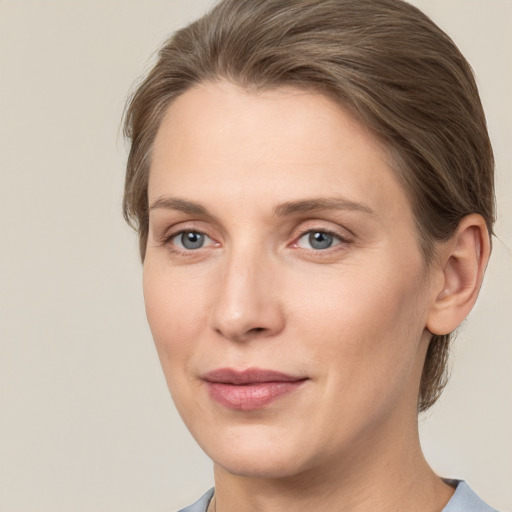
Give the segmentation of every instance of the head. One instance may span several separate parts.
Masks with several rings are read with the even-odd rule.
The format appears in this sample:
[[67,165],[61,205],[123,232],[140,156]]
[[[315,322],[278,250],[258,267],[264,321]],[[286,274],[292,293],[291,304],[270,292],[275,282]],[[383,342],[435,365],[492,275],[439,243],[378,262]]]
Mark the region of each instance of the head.
[[[331,106],[335,105],[371,139],[406,199],[414,226],[417,246],[427,277],[442,248],[453,237],[466,217],[476,214],[480,215],[490,236],[494,219],[493,158],[484,115],[471,68],[449,37],[416,8],[398,0],[225,0],[202,18],[176,33],[161,49],[157,62],[129,101],[125,129],[132,143],[127,168],[124,202],[124,215],[139,231],[141,259],[145,259],[149,233],[150,213],[148,190],[155,151],[155,144],[165,119],[165,126],[172,125],[172,116],[166,116],[174,106],[179,110],[193,99],[194,92],[220,83],[225,92],[227,83],[254,99],[285,93],[325,99]],[[438,398],[444,386],[451,333],[439,328],[430,333],[420,379],[417,404],[419,412],[428,409]],[[165,132],[179,136],[178,126]]]

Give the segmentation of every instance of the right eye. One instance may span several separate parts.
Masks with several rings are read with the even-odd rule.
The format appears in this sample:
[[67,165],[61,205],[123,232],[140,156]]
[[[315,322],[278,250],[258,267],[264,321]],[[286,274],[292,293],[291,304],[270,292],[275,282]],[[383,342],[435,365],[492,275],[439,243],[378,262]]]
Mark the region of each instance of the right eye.
[[191,231],[183,231],[174,235],[169,238],[169,242],[175,247],[180,250],[185,251],[193,251],[205,247],[205,245],[210,246],[214,244],[213,240],[205,234],[201,232],[197,231],[189,230]]

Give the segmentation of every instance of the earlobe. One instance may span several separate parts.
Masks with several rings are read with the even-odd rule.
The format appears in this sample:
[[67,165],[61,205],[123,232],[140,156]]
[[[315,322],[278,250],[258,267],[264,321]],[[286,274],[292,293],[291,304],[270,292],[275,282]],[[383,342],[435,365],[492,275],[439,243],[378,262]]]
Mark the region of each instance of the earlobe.
[[485,221],[481,215],[471,214],[461,220],[455,233],[451,239],[443,244],[439,257],[437,270],[440,274],[439,284],[434,293],[434,300],[429,315],[426,327],[433,334],[441,335],[450,333],[458,327],[470,312],[476,301],[480,289],[490,253],[490,242],[488,230]]

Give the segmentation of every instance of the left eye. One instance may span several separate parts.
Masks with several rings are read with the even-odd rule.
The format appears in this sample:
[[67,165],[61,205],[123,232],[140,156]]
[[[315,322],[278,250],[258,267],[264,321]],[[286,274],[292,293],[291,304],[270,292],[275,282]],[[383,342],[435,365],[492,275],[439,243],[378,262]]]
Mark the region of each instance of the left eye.
[[175,246],[181,249],[190,250],[196,250],[201,248],[212,243],[212,239],[203,233],[196,231],[184,231],[179,233],[171,238],[171,243]]
[[331,233],[324,231],[309,231],[300,237],[297,242],[297,246],[304,248],[318,250],[324,250],[337,245],[341,243],[340,237]]

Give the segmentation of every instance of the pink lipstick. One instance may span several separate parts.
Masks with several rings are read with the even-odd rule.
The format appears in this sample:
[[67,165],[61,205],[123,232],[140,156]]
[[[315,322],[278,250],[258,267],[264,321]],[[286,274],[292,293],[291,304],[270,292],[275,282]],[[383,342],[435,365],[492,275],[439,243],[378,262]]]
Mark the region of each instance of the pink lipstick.
[[305,382],[307,378],[291,376],[280,372],[258,369],[249,369],[242,371],[238,371],[228,368],[222,368],[208,373],[202,377],[207,385],[210,396],[220,404],[230,409],[245,410],[253,410],[262,408],[281,397],[295,391]]

